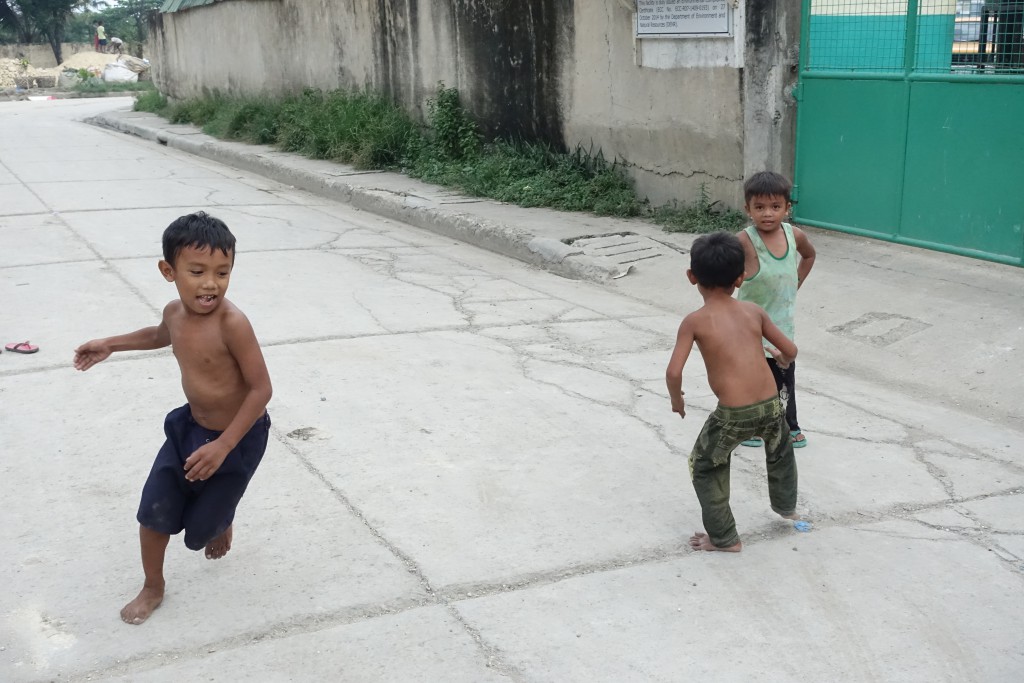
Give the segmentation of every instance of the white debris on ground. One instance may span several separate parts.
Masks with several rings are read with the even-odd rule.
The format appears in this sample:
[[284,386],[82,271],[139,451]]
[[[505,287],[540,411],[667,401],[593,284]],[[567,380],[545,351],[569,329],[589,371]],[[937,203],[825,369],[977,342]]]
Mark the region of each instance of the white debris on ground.
[[19,59],[0,59],[0,89],[15,87],[19,83],[14,79],[24,77],[30,78],[43,77],[51,77],[55,79],[66,70],[78,71],[85,68],[92,76],[101,77],[106,66],[120,59],[127,68],[136,73],[140,73],[148,68],[148,63],[128,55],[110,54],[86,51],[77,53],[72,55],[58,66],[44,69],[36,68],[30,64],[25,68]]

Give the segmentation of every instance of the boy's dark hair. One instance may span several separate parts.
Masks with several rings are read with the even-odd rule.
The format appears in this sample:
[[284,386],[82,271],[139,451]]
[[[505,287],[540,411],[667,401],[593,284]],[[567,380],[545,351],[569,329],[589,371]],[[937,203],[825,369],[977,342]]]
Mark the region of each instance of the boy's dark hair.
[[770,171],[764,171],[753,174],[744,184],[745,203],[749,203],[752,198],[760,196],[766,197],[777,196],[783,197],[788,204],[791,200],[791,193],[792,185],[786,177],[778,173]]
[[208,248],[221,251],[227,256],[234,258],[235,238],[224,222],[202,211],[179,217],[168,226],[163,234],[162,243],[164,259],[173,267],[180,251],[188,247],[194,247],[198,249]]
[[707,288],[730,288],[744,274],[745,262],[745,255],[743,247],[738,238],[730,233],[722,231],[699,237],[694,242],[690,250],[691,258],[690,268],[699,284]]

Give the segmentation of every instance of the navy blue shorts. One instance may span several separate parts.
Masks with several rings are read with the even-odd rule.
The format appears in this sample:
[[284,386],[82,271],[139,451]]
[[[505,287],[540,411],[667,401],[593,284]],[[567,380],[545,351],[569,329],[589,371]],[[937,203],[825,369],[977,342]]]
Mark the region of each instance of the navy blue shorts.
[[185,530],[185,545],[192,550],[200,550],[229,527],[233,521],[236,508],[263,457],[269,437],[270,419],[268,413],[260,418],[225,459],[219,469],[208,480],[191,482],[185,479],[184,462],[195,450],[219,437],[221,432],[205,429],[193,419],[190,406],[186,405],[169,412],[165,420],[164,428],[167,439],[157,456],[143,490],[137,518],[142,526],[155,531],[173,535]]

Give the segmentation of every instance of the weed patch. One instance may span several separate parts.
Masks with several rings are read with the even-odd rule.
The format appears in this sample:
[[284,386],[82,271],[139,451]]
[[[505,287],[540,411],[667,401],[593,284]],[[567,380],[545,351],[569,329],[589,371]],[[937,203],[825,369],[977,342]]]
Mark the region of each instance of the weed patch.
[[169,106],[167,98],[157,91],[153,90],[141,94],[137,97],[134,106],[134,110],[153,113],[160,113]]
[[690,205],[667,204],[653,209],[651,213],[652,220],[661,225],[667,232],[708,233],[722,231],[736,232],[745,226],[748,221],[746,215],[738,211],[721,207],[719,201],[711,201],[706,185],[702,183],[697,201]]
[[544,207],[622,217],[645,216],[663,225],[666,230],[700,232],[741,227],[743,216],[737,212],[720,210],[702,185],[702,195],[694,206],[666,206],[653,209],[636,194],[631,180],[617,162],[606,160],[600,150],[579,146],[569,155],[542,144],[503,140],[486,142],[472,116],[461,106],[458,90],[440,85],[435,97],[427,101],[428,123],[422,128],[406,112],[381,95],[369,92],[305,90],[302,94],[283,99],[211,97],[170,103],[156,91],[144,93],[136,101],[135,110],[157,113],[173,123],[188,123],[201,127],[208,135],[258,144],[268,144],[312,158],[349,163],[360,169],[400,170],[428,182],[450,187],[472,196],[485,197],[529,207]]
[[155,87],[152,81],[143,81],[127,83],[108,83],[96,77],[91,77],[73,86],[74,91],[89,94],[115,92],[155,92]]

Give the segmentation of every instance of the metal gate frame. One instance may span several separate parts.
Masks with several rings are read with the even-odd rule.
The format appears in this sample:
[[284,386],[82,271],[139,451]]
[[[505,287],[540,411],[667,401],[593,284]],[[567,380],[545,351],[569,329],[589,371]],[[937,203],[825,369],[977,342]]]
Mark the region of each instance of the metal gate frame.
[[[794,220],[808,225],[1012,265],[1024,266],[1024,176],[1019,166],[1024,146],[1024,75],[998,74],[926,73],[916,70],[919,0],[907,0],[902,71],[817,71],[807,68],[811,37],[812,0],[802,0],[798,85],[793,92],[798,103],[794,190]],[[970,164],[953,165],[953,173],[928,186],[920,177],[935,173],[933,159],[945,153],[928,136],[941,135],[935,115],[956,109],[971,92],[990,98],[1008,97],[1005,117],[1020,119],[1019,131],[1013,132],[1007,146],[989,136],[983,153],[990,163],[1007,170],[1009,186],[993,188],[972,175]],[[848,158],[834,158],[807,146],[822,142],[821,130],[805,108],[811,90],[817,107],[825,95],[846,91],[861,94],[884,93],[898,110],[890,130],[880,130],[878,150],[890,174],[889,181],[872,177],[876,169],[860,164],[861,168],[844,168],[848,161],[854,166],[871,156],[863,148],[839,150]],[[829,196],[828,183],[816,177],[823,174],[864,193],[868,202],[879,201],[877,215],[857,215],[859,207],[843,206],[844,197]],[[949,209],[951,223],[944,225],[934,219]],[[979,121],[978,139],[985,140],[984,121]],[[827,134],[836,132],[827,120],[822,125]],[[946,191],[962,183],[963,193]],[[979,190],[975,195],[968,192],[973,181]],[[859,131],[862,140],[873,140],[865,131]],[[1006,221],[1000,224],[991,220],[997,215]],[[979,211],[969,205],[972,200],[978,201]],[[998,207],[992,207],[992,196],[997,198]],[[933,199],[942,205],[928,206]],[[915,105],[914,97],[924,98]]]

